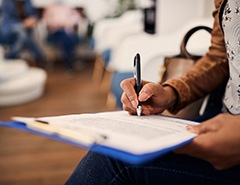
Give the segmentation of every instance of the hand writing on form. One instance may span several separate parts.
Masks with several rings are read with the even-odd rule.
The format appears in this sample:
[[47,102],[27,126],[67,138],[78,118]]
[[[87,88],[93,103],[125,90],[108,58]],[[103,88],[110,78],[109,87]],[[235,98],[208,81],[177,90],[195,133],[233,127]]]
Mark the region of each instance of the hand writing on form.
[[123,90],[123,94],[122,95],[121,100],[123,104],[123,109],[129,112],[129,114],[135,115],[136,113],[136,109],[138,105],[138,101],[142,102],[142,114],[147,115],[160,113],[170,106],[172,106],[175,101],[176,97],[175,93],[172,88],[167,86],[163,87],[159,84],[142,80],[142,88],[140,92],[138,98],[134,88],[136,82],[134,78],[130,78],[122,81],[120,85]]

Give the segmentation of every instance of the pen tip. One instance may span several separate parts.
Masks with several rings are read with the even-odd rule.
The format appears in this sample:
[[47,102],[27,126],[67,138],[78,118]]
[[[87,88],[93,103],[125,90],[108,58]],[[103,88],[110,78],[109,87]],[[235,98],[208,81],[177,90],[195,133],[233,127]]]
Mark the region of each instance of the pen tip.
[[137,111],[137,115],[140,116],[141,116],[142,108],[141,106],[138,106]]

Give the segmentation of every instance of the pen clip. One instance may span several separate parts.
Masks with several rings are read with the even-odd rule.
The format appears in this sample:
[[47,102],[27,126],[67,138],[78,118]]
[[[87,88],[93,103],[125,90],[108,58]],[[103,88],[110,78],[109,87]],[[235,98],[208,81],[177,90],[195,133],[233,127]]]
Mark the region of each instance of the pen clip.
[[[134,58],[134,75],[136,82],[135,86],[135,90],[138,97],[140,91],[141,91],[142,86],[141,77],[141,69],[140,58],[140,54],[139,56],[138,52]],[[141,102],[138,102],[137,110],[135,111],[137,111],[137,115],[140,116],[141,116],[142,109]]]
[[140,92],[141,88],[141,69],[140,58],[140,54],[139,56],[138,52],[134,58],[134,76],[136,80],[136,85],[135,87],[137,94]]
[[137,64],[136,59],[136,55],[134,58],[134,68],[133,75],[134,73],[134,78],[137,79],[137,71],[136,62]]

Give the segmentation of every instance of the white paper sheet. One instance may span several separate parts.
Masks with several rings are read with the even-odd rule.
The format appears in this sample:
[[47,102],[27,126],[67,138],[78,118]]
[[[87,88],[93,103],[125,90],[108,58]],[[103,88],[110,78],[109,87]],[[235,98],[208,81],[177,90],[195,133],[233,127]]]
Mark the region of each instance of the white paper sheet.
[[47,121],[50,126],[59,127],[70,130],[76,132],[80,135],[82,133],[86,134],[87,133],[95,133],[98,135],[105,136],[108,138],[104,140],[99,140],[99,144],[110,147],[125,151],[130,153],[137,154],[143,154],[161,150],[170,147],[174,146],[191,139],[195,137],[196,135],[187,131],[186,129],[186,125],[191,124],[197,124],[197,123],[175,118],[165,117],[157,115],[143,116],[139,117],[130,115],[124,111],[117,111],[115,112],[108,112],[92,114],[80,114],[51,117],[38,118],[38,120]]

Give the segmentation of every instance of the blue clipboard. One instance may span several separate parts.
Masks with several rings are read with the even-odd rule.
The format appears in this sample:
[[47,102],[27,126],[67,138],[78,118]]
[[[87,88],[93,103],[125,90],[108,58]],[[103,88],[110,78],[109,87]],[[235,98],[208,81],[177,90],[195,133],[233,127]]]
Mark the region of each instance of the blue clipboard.
[[161,156],[174,150],[192,141],[192,139],[186,141],[172,147],[166,148],[165,149],[150,153],[146,154],[137,155],[116,149],[104,146],[98,145],[100,144],[95,144],[88,146],[84,145],[81,143],[65,138],[62,137],[56,134],[51,134],[40,131],[38,131],[34,129],[28,128],[25,123],[20,122],[16,121],[10,121],[8,122],[0,121],[0,126],[2,126],[19,129],[20,130],[35,134],[55,140],[61,142],[68,144],[85,149],[90,149],[94,151],[98,152],[121,161],[132,164],[142,164]]

